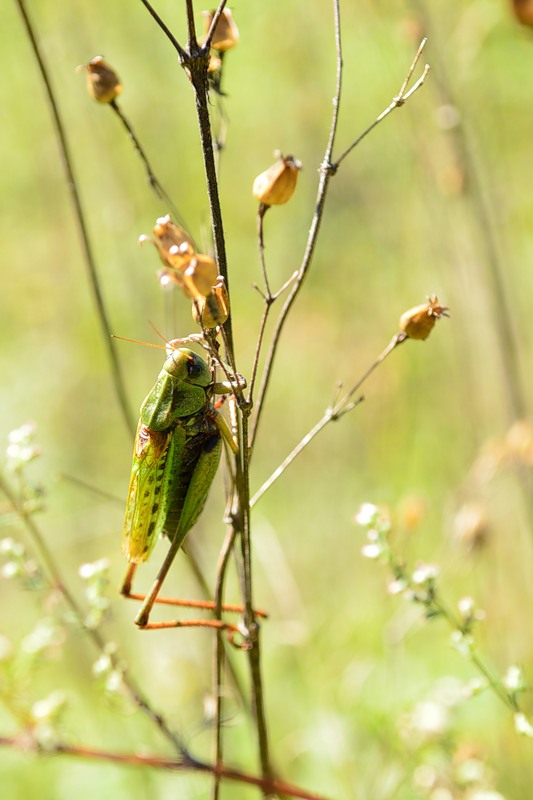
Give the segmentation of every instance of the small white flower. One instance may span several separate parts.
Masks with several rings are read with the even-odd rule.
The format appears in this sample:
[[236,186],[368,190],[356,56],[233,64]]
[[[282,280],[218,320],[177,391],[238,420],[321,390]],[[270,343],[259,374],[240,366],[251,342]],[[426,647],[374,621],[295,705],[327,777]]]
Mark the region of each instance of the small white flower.
[[511,665],[503,678],[503,683],[508,690],[512,692],[520,691],[525,688],[525,683],[522,669],[516,665]]
[[456,630],[452,632],[450,639],[452,646],[460,653],[464,656],[470,656],[474,648],[474,638],[469,634],[464,634],[461,630]]
[[412,574],[412,582],[417,585],[422,585],[434,580],[439,576],[439,569],[436,565],[428,564],[419,564]]
[[450,717],[448,709],[442,704],[431,700],[421,702],[416,705],[411,718],[411,723],[415,729],[424,734],[430,736],[442,734],[448,728],[450,721]]
[[458,609],[462,616],[467,617],[472,616],[475,609],[475,602],[473,598],[468,596],[465,596],[458,601]]
[[378,543],[369,543],[362,547],[361,552],[364,557],[371,559],[376,559],[380,557],[384,551],[382,545]]
[[515,730],[520,734],[528,737],[533,739],[533,725],[529,721],[524,713],[519,712],[514,715]]
[[112,670],[109,674],[105,683],[106,690],[112,693],[116,693],[120,691],[123,687],[123,677],[121,672],[117,670]]
[[15,561],[8,561],[3,565],[1,569],[1,573],[4,578],[8,579],[19,576],[22,570],[20,564]]
[[407,587],[407,582],[403,579],[397,579],[392,581],[388,583],[387,589],[388,593],[392,595],[401,594]]
[[378,513],[378,508],[373,504],[366,502],[361,505],[361,506],[355,517],[355,521],[362,526],[366,526],[372,523],[375,519]]
[[45,720],[55,716],[62,710],[66,703],[66,698],[63,692],[59,691],[54,691],[47,697],[34,703],[32,710],[32,715],[35,721]]
[[23,556],[25,551],[24,546],[21,542],[16,541],[9,537],[7,537],[0,540],[0,553],[7,555],[10,555],[16,558],[19,558]]
[[82,564],[78,571],[81,578],[85,580],[89,580],[96,576],[106,572],[108,570],[110,563],[108,558],[102,558],[95,562]]
[[94,676],[97,677],[104,675],[110,671],[112,667],[112,662],[110,656],[103,653],[93,665],[92,670]]

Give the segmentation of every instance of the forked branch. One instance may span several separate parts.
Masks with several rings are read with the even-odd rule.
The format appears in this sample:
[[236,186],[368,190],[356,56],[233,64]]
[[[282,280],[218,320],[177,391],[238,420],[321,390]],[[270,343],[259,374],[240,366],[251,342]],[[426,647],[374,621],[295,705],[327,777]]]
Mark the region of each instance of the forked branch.
[[267,357],[258,398],[255,404],[255,416],[250,445],[252,448],[256,438],[258,426],[261,418],[266,394],[269,386],[275,357],[283,329],[293,305],[299,294],[310,268],[321,224],[327,194],[331,177],[336,173],[340,164],[367,135],[394,110],[402,106],[423,84],[431,68],[426,64],[422,75],[409,90],[409,85],[426,43],[426,38],[421,43],[398,94],[389,105],[374,121],[341,155],[335,162],[332,157],[337,126],[342,84],[342,71],[343,67],[340,28],[340,15],[337,1],[334,1],[335,17],[337,64],[337,88],[333,103],[334,107],[329,137],[321,167],[316,202],[306,248],[297,277],[278,318]]

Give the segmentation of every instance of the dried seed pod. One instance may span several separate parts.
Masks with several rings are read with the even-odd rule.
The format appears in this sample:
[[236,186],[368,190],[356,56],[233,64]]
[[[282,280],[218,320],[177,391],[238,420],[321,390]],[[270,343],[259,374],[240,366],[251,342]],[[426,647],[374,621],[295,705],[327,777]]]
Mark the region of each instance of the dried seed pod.
[[208,67],[208,74],[211,75],[220,72],[222,65],[222,60],[219,55],[211,51]]
[[98,102],[106,104],[111,103],[122,91],[122,86],[116,73],[106,61],[100,55],[91,60],[88,64],[79,66],[78,70],[84,69],[87,73],[87,86],[89,94]]
[[[172,271],[184,272],[195,253],[194,242],[184,229],[172,221],[169,214],[164,217],[158,218],[153,229],[154,238],[145,235],[139,236],[139,243],[150,242],[156,246],[163,264]],[[169,274],[170,280],[173,277]]]
[[512,9],[517,20],[521,23],[529,27],[533,27],[533,0],[512,0]]
[[184,284],[188,294],[194,299],[205,298],[211,293],[217,281],[218,275],[218,271],[216,263],[212,258],[206,255],[196,254],[190,261],[188,266],[183,273]]
[[216,284],[213,288],[211,293],[205,297],[200,296],[193,301],[192,314],[194,321],[205,328],[211,329],[223,324],[227,319],[229,315],[229,298],[223,277],[219,275]]
[[428,337],[437,320],[444,316],[448,316],[447,312],[448,308],[440,304],[436,295],[434,295],[424,304],[413,308],[405,312],[400,319],[400,331],[404,333],[410,338],[424,340]]
[[[239,32],[230,10],[224,10],[221,15],[215,29],[211,44],[212,49],[221,52],[225,52],[237,45],[239,38]],[[216,11],[203,11],[204,18],[205,34],[207,35]]]
[[253,194],[259,202],[265,206],[277,205],[286,203],[292,196],[296,186],[298,174],[301,168],[301,163],[291,155],[284,157],[281,155],[279,159],[268,169],[255,178],[253,186]]

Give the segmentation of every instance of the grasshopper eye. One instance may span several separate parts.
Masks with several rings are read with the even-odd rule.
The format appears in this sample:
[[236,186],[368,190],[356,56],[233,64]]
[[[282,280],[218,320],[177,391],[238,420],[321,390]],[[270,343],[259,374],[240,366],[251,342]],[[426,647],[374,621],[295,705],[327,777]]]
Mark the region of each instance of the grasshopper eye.
[[202,364],[195,359],[191,358],[191,359],[187,361],[186,365],[187,373],[189,378],[194,380],[200,376],[202,372]]

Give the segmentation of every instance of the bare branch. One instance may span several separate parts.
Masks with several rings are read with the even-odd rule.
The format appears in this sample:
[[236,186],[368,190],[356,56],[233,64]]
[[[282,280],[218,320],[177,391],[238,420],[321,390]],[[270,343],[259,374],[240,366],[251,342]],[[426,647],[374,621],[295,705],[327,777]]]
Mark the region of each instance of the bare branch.
[[267,781],[240,771],[219,765],[213,765],[188,757],[176,760],[157,756],[148,756],[135,753],[121,753],[61,743],[48,746],[43,751],[38,742],[34,740],[29,732],[14,736],[0,736],[0,746],[20,749],[24,751],[31,749],[35,752],[41,753],[43,757],[64,755],[109,762],[122,765],[127,765],[177,771],[187,770],[217,775],[222,778],[240,783],[258,787],[272,794],[286,795],[301,800],[327,800],[324,796],[311,792],[306,791],[281,780],[273,779]]
[[336,87],[329,135],[321,167],[314,213],[304,255],[295,283],[284,304],[277,321],[263,373],[259,396],[255,406],[256,411],[250,439],[250,450],[252,450],[257,434],[257,430],[262,414],[266,394],[270,381],[275,357],[284,326],[293,305],[299,293],[310,268],[323,215],[325,201],[330,180],[334,172],[331,166],[331,159],[337,130],[341,96],[343,68],[340,13],[340,7],[339,0],[333,0],[336,55]]
[[364,382],[380,363],[401,343],[407,338],[405,334],[399,333],[394,336],[389,344],[385,349],[350,389],[339,399],[337,390],[335,399],[331,406],[325,411],[323,416],[316,424],[302,439],[280,465],[264,483],[251,499],[250,504],[252,508],[257,502],[285,471],[294,460],[329,423],[338,420],[362,402],[362,396],[353,400],[355,394]]
[[136,426],[128,401],[120,364],[111,332],[109,317],[101,290],[80,196],[71,158],[64,125],[62,120],[46,63],[23,0],[16,0],[44,85],[57,137],[68,190],[73,205],[89,281],[96,305],[99,322],[111,367],[111,372],[115,393],[125,422],[132,436]]
[[363,131],[332,165],[336,171],[340,164],[365,137],[394,110],[404,105],[407,100],[422,86],[430,70],[430,66],[426,64],[421,77],[416,82],[408,92],[407,89],[417,64],[428,40],[424,38],[421,43],[398,94],[391,103],[374,121],[368,128]]

